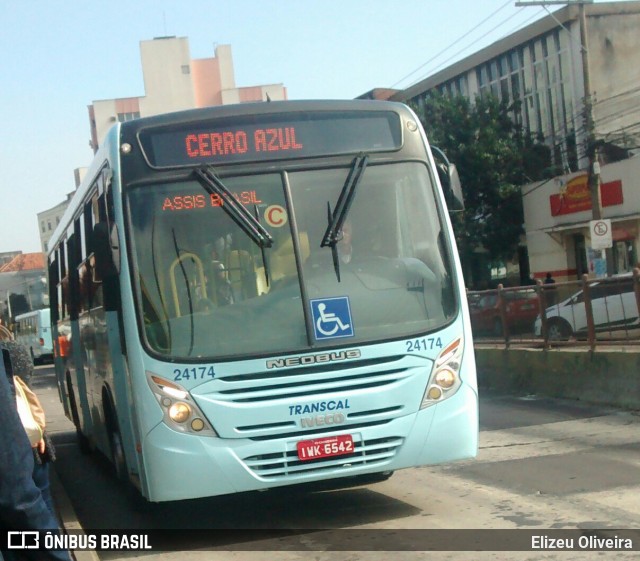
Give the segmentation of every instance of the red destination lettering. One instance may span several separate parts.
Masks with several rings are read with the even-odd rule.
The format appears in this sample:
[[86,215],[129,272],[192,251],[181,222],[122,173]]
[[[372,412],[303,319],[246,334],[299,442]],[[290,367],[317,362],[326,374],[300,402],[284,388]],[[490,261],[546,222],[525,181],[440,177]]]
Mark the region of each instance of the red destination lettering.
[[256,152],[267,151],[266,140],[266,135],[264,129],[257,129],[254,134],[254,138],[255,150]]
[[199,155],[198,150],[194,148],[194,144],[198,142],[196,135],[191,134],[186,137],[185,141],[187,154],[191,158],[197,157]]
[[224,202],[220,196],[216,194],[211,194],[210,197],[210,203],[212,207],[217,207],[222,206]]
[[163,211],[187,210],[191,209],[204,208],[206,204],[206,200],[205,195],[196,195],[175,196],[172,198],[165,198],[162,208]]
[[200,156],[211,156],[210,137],[207,133],[203,133],[198,135],[198,150]]
[[278,129],[278,133],[280,148],[284,150],[292,149],[297,150],[303,148],[302,145],[297,143],[295,139],[295,127],[286,127],[283,129]]
[[288,130],[290,131],[291,137],[291,145],[293,149],[298,150],[303,148],[303,145],[296,142],[295,135],[295,127],[290,127]]
[[276,143],[278,139],[278,129],[267,129],[266,132],[269,136],[267,151],[276,151],[280,149],[280,148]]
[[246,153],[248,148],[247,137],[246,133],[243,131],[237,131],[235,135],[235,144],[237,152],[242,154]]
[[254,132],[254,142],[256,152],[268,151],[272,152],[284,150],[300,150],[304,146],[296,141],[294,126],[274,129],[259,129]]
[[222,136],[218,133],[211,133],[210,138],[211,138],[212,154],[213,155],[219,154],[223,154],[222,141],[223,143]]
[[233,132],[224,132],[222,136],[223,136],[224,150],[224,154],[230,154],[235,153],[235,138]]
[[281,127],[278,131],[278,136],[279,144],[281,149],[286,150],[291,147],[290,132],[290,128],[284,128],[283,130]]

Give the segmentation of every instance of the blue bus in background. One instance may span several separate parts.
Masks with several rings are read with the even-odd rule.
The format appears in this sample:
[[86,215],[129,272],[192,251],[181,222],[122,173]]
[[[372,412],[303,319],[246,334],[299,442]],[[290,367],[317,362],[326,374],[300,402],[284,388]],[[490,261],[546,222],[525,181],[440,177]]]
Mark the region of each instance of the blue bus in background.
[[472,338],[462,275],[448,211],[461,206],[456,169],[432,151],[418,119],[409,108],[396,102],[358,101],[294,101],[214,107],[144,118],[113,125],[51,240],[48,260],[54,340],[65,343],[55,360],[60,395],[83,450],[99,449],[111,459],[118,477],[134,484],[149,501],[178,500],[332,480],[355,484],[385,479],[398,469],[475,457],[478,445],[478,398]]
[[15,340],[25,346],[30,353],[34,364],[53,360],[53,351],[52,336],[50,314],[50,309],[46,308],[21,314],[15,317],[14,334]]

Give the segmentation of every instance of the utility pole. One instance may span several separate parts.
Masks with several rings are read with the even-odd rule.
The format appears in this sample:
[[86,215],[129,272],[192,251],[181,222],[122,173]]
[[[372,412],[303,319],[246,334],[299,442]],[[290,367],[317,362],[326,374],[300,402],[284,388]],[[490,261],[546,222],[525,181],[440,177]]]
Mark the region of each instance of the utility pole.
[[[591,4],[594,0],[531,0],[529,1],[519,1],[515,3],[516,7],[536,5],[542,6],[562,4],[566,5],[577,4],[579,8],[580,47],[581,53],[583,81],[584,87],[584,115],[588,160],[587,183],[591,198],[593,220],[602,220],[602,210],[600,168],[598,156],[598,145],[595,134],[595,125],[593,115],[593,105],[589,63],[588,41],[585,4]],[[605,256],[607,267],[607,275],[611,275],[613,271],[613,261],[611,249],[605,249]]]

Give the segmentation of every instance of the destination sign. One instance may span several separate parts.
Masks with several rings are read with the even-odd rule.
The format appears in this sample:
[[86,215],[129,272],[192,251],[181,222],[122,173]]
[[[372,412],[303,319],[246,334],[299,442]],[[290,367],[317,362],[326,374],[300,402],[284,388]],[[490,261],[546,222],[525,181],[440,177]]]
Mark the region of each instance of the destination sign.
[[208,164],[217,164],[292,158],[309,157],[396,150],[401,146],[401,130],[399,116],[392,112],[347,112],[292,113],[276,115],[253,115],[213,120],[208,122],[188,123],[143,129],[140,133],[140,140],[143,151],[150,165],[159,168]]

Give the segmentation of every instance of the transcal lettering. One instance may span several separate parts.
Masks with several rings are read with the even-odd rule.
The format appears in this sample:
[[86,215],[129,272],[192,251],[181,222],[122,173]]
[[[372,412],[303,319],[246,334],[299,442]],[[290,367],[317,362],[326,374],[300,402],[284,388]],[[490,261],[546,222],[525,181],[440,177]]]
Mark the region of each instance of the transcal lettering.
[[350,409],[349,400],[345,399],[343,400],[330,400],[301,405],[294,405],[289,407],[290,416],[297,415],[301,415],[313,413],[319,413],[327,411],[333,411]]

